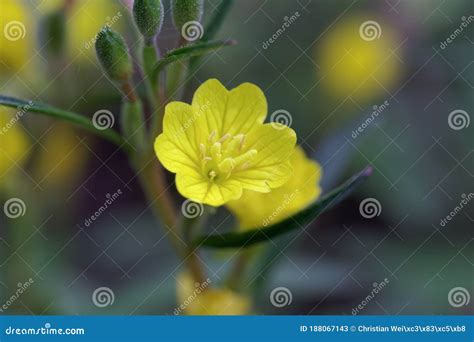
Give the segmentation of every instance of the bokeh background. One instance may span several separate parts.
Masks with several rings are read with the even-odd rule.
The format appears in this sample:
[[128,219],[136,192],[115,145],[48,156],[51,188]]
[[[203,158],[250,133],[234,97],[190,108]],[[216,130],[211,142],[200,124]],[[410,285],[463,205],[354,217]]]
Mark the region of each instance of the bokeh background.
[[[255,314],[352,314],[360,304],[357,314],[472,314],[474,249],[473,244],[474,201],[462,206],[445,225],[441,222],[465,199],[473,196],[474,157],[473,90],[474,5],[470,0],[336,0],[256,1],[236,0],[217,37],[237,39],[239,45],[207,55],[192,76],[184,95],[187,101],[198,84],[213,76],[231,88],[243,82],[252,82],[263,88],[269,103],[269,114],[280,109],[288,112],[303,149],[324,167],[323,190],[330,190],[367,165],[372,165],[375,173],[351,197],[302,230],[271,242],[242,279],[243,289],[253,297]],[[0,196],[2,207],[10,198],[22,198],[26,207],[25,215],[15,219],[0,214],[0,306],[31,278],[35,282],[2,314],[173,314],[179,262],[171,249],[162,228],[155,221],[123,153],[112,146],[66,124],[27,113],[10,130],[14,143],[0,135]],[[129,14],[130,1],[0,0],[0,94],[49,103],[91,117],[97,110],[106,109],[118,115],[121,94],[103,74],[94,55],[92,39],[106,21],[125,36],[135,58],[140,44]],[[224,279],[235,258],[235,251],[203,251],[207,274],[217,284]],[[67,10],[66,29],[54,39],[46,39],[45,19],[63,5]],[[163,52],[173,47],[179,35],[169,19],[169,3],[165,0],[166,20],[158,42]],[[90,299],[95,289],[106,286],[114,291],[114,304],[100,309]],[[291,290],[292,302],[280,309],[272,305],[269,299],[271,291],[279,286]],[[234,219],[222,208],[206,229],[221,232],[231,229]],[[85,222],[110,195],[119,191],[123,194],[95,221],[87,226]],[[6,25],[13,20],[24,24],[24,35],[13,41],[6,38]],[[368,218],[361,214],[360,203],[368,198],[377,200],[376,216]],[[447,294],[454,288],[463,287],[464,306],[451,305]],[[220,0],[205,1],[204,23],[212,16]],[[0,108],[0,121],[2,128],[17,111]],[[368,301],[366,297],[384,281],[384,287]],[[142,92],[142,79],[137,72],[136,84]],[[373,35],[361,30],[362,25],[369,25]],[[457,126],[449,117],[458,116]]]

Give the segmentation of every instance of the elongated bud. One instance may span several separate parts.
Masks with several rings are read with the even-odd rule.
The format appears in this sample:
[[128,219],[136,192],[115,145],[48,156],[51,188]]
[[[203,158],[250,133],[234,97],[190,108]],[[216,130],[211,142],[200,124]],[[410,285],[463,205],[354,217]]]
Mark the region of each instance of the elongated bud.
[[203,11],[203,0],[172,0],[171,5],[174,23],[177,28],[180,29],[187,23],[195,21],[200,22],[202,17]]
[[148,43],[152,42],[153,38],[161,31],[163,20],[163,15],[164,11],[163,6],[161,0],[135,0],[133,7],[133,15],[135,23],[141,33],[144,37],[146,42]]
[[95,45],[97,56],[104,70],[111,79],[118,82],[122,82],[131,78],[133,71],[133,67],[129,53],[124,40],[120,34],[111,30],[110,28],[104,27],[98,34]]

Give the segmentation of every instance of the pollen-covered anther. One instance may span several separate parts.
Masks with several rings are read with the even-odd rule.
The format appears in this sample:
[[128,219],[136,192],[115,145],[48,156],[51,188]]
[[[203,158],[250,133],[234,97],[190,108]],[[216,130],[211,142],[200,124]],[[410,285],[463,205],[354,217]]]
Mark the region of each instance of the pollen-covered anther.
[[244,134],[238,134],[233,136],[228,133],[219,138],[215,131],[212,131],[208,137],[207,144],[201,143],[199,147],[203,163],[203,171],[211,181],[217,181],[222,179],[226,179],[230,177],[233,171],[244,170],[250,166],[253,158],[257,155],[257,150],[253,149],[244,152],[245,136]]

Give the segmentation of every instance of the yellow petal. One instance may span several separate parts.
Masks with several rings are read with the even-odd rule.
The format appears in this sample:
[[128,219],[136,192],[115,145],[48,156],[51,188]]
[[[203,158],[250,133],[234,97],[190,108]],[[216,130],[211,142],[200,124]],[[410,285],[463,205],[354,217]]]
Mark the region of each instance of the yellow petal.
[[185,314],[188,315],[242,315],[249,314],[251,309],[251,303],[248,297],[227,289],[222,289],[212,288],[212,281],[209,279],[202,283],[195,283],[188,272],[181,272],[177,278],[177,298],[178,304],[175,310],[175,315]]
[[251,306],[249,298],[245,296],[232,291],[228,289],[209,289],[198,296],[192,301],[185,311],[187,315],[249,315]]
[[272,189],[283,185],[291,175],[292,169],[289,159],[293,152],[296,142],[296,134],[291,128],[284,126],[276,126],[273,124],[258,125],[252,134],[248,136],[246,149],[256,149],[258,152],[248,168],[241,171],[235,172],[235,178],[243,183],[244,188],[261,192],[268,192]]
[[315,162],[307,158],[302,150],[299,146],[295,151],[291,158],[291,162],[294,171],[288,181],[282,186],[267,193],[262,193],[246,190],[240,199],[228,203],[227,206],[237,217],[242,229],[248,229],[271,225],[299,212],[319,197],[321,190],[319,183],[322,173],[321,167]]
[[208,178],[205,178],[200,172],[188,170],[187,172],[177,173],[176,178],[176,185],[178,190],[181,195],[194,201],[201,203],[205,203],[212,206],[219,206],[231,200],[238,199],[242,194],[242,187],[241,183],[235,180],[228,180],[218,184],[210,182]]
[[161,163],[171,172],[177,172],[185,168],[198,168],[200,159],[198,143],[200,134],[199,127],[195,126],[196,118],[190,105],[182,102],[171,102],[166,106],[163,124],[165,133],[161,134],[156,140],[154,145],[156,153]]
[[214,131],[221,137],[226,134],[245,134],[249,132],[254,128],[256,124],[262,124],[267,113],[267,103],[263,92],[256,86],[250,83],[244,83],[229,91],[216,79],[210,79],[202,84],[196,91],[193,98],[192,105],[195,112],[199,114],[199,118],[207,128],[206,133],[209,134]]

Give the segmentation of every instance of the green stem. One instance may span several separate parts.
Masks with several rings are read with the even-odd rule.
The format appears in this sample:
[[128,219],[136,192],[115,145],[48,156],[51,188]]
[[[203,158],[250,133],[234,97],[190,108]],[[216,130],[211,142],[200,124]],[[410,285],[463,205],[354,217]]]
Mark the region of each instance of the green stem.
[[[168,187],[166,183],[164,170],[155,156],[148,154],[149,158],[144,158],[140,162],[134,163],[137,165],[136,170],[140,183],[155,216],[164,223],[169,232],[171,241],[178,253],[182,254],[183,244],[179,238],[176,230],[177,220],[175,205],[170,195]],[[150,163],[150,157],[152,160]]]
[[[234,0],[222,0],[218,6],[209,22],[206,26],[204,30],[204,34],[201,41],[206,42],[214,38],[229,12],[232,7]],[[187,79],[192,75],[194,75],[202,56],[197,56],[190,59],[188,68]]]
[[239,290],[242,286],[243,280],[246,278],[247,268],[250,262],[253,258],[256,253],[256,249],[250,248],[239,252],[239,253],[227,280],[226,279],[226,283],[228,287],[234,290]]
[[195,281],[201,284],[206,280],[206,277],[203,270],[202,264],[197,254],[197,248],[194,248],[191,242],[194,233],[201,228],[203,224],[207,221],[208,213],[204,209],[200,216],[190,218],[183,216],[181,218],[181,231],[186,243],[185,256],[186,263]]
[[154,67],[158,61],[158,54],[155,46],[151,40],[143,45],[142,56],[146,90],[148,102],[150,106],[151,110],[151,133],[150,140],[153,140],[155,137],[156,128],[162,120],[161,109],[158,107],[163,105],[160,99],[157,99],[158,91],[158,81],[159,75],[156,75],[153,71]]
[[60,119],[75,124],[96,135],[112,142],[126,149],[128,147],[125,143],[124,139],[117,132],[110,128],[102,130],[97,129],[89,118],[76,113],[60,109],[55,107],[32,101],[26,101],[7,96],[0,95],[0,105],[17,109],[20,112],[29,112],[42,114],[54,118]]
[[186,244],[179,236],[182,231],[193,229],[202,223],[193,221],[191,222],[187,219],[183,219],[178,222],[177,216],[174,203],[164,177],[164,170],[158,162],[157,158],[152,155],[152,161],[149,162],[150,158],[146,158],[136,163],[139,180],[153,212],[158,220],[162,221],[168,232],[168,235],[175,250],[185,263],[192,275],[195,281],[202,283],[206,280],[200,260],[197,256],[196,251],[190,243]]

